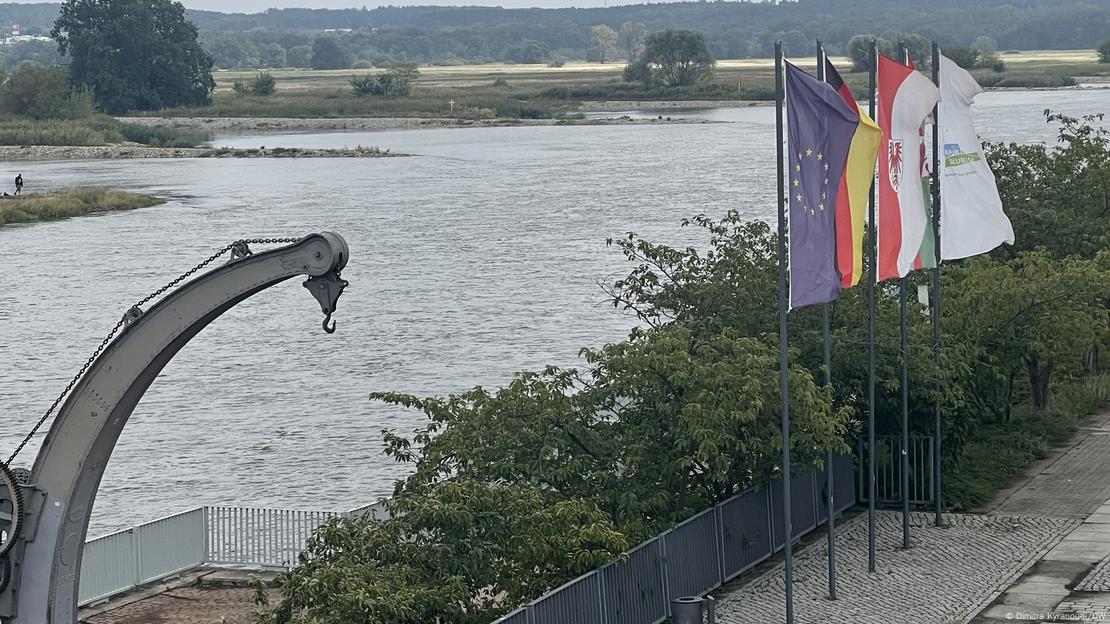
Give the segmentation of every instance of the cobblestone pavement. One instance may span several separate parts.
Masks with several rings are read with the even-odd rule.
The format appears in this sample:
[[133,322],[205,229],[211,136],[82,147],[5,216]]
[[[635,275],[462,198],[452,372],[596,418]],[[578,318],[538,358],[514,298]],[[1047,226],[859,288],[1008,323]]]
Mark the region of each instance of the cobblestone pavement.
[[1061,603],[1044,621],[1049,622],[1110,622],[1110,594],[1101,593],[1086,597],[1073,597]]
[[[913,549],[901,550],[901,514],[896,512],[877,513],[877,574],[867,574],[867,516],[856,516],[837,530],[838,601],[827,600],[827,551],[823,541],[801,550],[794,555],[795,616],[798,622],[830,624],[948,624],[967,620],[994,596],[995,588],[1004,587],[1064,534],[1076,526],[1076,521],[1067,518],[945,515],[945,529],[932,526],[932,514],[914,513],[911,520]],[[761,624],[785,621],[783,566],[781,561],[748,581],[733,582],[718,591],[718,621],[724,624]]]
[[1075,586],[1074,590],[1078,592],[1110,592],[1110,558],[1106,558],[1099,564],[1079,583]]
[[82,620],[83,624],[249,624],[251,612],[255,609],[253,588],[218,588],[188,587],[174,590]]
[[1110,414],[1102,414],[1085,423],[1065,452],[1039,466],[1027,481],[999,499],[993,507],[998,511],[1082,518],[1082,522],[1014,582],[972,621],[978,624],[1000,624],[1004,622],[1110,622],[1110,592],[1110,580],[1110,464],[1105,459],[1110,456]]
[[1101,414],[1082,426],[1071,447],[1004,500],[985,509],[991,513],[1006,515],[1033,515],[1082,519],[1093,513],[1110,498],[1110,443],[1110,417]]

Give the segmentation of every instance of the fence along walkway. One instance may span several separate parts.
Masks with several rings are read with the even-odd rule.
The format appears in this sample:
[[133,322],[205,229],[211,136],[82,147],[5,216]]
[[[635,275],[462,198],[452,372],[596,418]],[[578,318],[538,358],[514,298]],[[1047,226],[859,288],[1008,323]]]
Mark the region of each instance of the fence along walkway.
[[[755,566],[783,548],[785,537],[782,509],[783,488],[780,480],[763,489],[747,491],[693,517],[676,527],[636,547],[624,558],[577,578],[498,620],[495,624],[657,624],[669,617],[671,600],[678,597],[702,595]],[[819,472],[792,479],[791,489],[793,537],[798,538],[824,523],[829,515],[825,498],[825,472]],[[854,460],[851,456],[838,456],[833,461],[834,516],[856,503]]]
[[317,528],[332,518],[373,514],[384,517],[384,507],[376,503],[348,512],[301,511],[240,507],[204,507],[161,519],[86,542],[83,554],[78,602],[81,606],[105,600],[134,588],[207,564],[248,566],[258,568],[288,568],[294,565],[307,540]]

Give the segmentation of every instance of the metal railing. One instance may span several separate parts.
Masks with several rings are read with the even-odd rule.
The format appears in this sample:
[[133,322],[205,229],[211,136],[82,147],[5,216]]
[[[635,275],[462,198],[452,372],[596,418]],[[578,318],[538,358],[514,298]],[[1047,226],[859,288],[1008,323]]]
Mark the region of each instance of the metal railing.
[[[494,624],[657,624],[669,617],[671,600],[678,597],[702,595],[755,566],[784,547],[785,532],[781,507],[783,488],[779,481],[763,489],[746,491],[685,521],[677,527],[639,545],[620,559],[571,581],[498,620]],[[791,490],[793,537],[798,538],[826,522],[828,512],[825,497],[825,475],[823,471],[792,479]],[[856,482],[853,457],[837,456],[833,461],[834,516],[856,503]]]
[[222,506],[201,508],[171,516],[86,542],[83,552],[78,602],[81,606],[105,600],[139,586],[173,576],[202,565],[239,565],[257,568],[288,568],[294,566],[298,555],[317,528],[332,518],[371,514],[385,518],[383,503],[376,503],[348,512],[302,511]]
[[[876,483],[877,505],[881,507],[900,506],[902,501],[901,486],[901,436],[876,436]],[[933,436],[910,436],[907,452],[910,466],[909,479],[910,504],[915,505],[928,505],[934,502],[934,481]],[[861,438],[858,445],[858,454],[861,464],[857,486],[861,502],[868,502],[869,494],[866,484],[868,454],[866,440]]]

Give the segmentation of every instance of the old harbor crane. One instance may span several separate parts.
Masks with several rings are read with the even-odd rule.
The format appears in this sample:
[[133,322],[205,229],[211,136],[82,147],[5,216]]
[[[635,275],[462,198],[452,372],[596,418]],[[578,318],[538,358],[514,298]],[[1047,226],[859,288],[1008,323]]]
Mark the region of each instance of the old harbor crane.
[[[308,275],[304,285],[322,306],[325,332],[334,333],[335,325],[328,322],[347,283],[339,277],[348,260],[348,247],[342,236],[327,232],[298,239],[254,239],[234,242],[130,308],[7,461],[0,461],[0,621],[4,624],[76,624],[82,552],[97,490],[118,438],[141,397],[170,360],[207,325],[240,302],[265,289],[299,275]],[[30,470],[11,468],[13,460],[61,404]],[[228,254],[228,263],[193,278],[194,274]],[[251,245],[283,244],[287,246],[254,253]],[[158,299],[147,311],[141,307]]]

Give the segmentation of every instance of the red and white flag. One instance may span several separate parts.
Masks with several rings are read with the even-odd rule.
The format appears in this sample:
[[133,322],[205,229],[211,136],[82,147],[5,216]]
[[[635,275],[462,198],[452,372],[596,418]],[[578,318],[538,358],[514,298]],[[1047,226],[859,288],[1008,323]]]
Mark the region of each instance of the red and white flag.
[[878,231],[878,281],[904,277],[914,268],[928,224],[920,175],[924,165],[920,135],[922,124],[939,99],[939,90],[928,78],[913,69],[884,56],[880,56],[878,66],[878,123],[882,131],[882,141],[879,152],[878,184],[879,192]]

